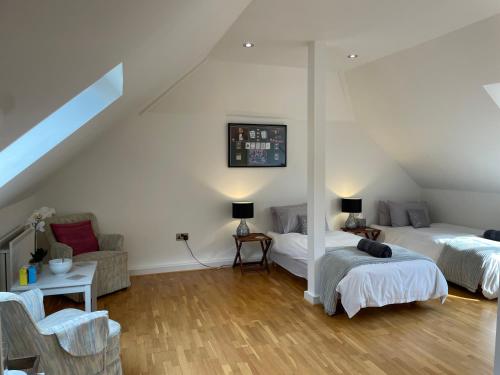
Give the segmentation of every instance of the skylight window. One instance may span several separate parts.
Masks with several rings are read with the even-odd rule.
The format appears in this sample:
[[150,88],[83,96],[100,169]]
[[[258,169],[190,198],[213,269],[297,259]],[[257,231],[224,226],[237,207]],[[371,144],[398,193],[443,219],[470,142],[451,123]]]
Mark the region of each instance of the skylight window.
[[496,84],[492,84],[484,85],[483,87],[487,92],[493,100],[497,105],[500,109],[500,83],[494,83]]
[[28,131],[0,152],[0,187],[3,186],[80,128],[123,95],[123,64],[120,63],[94,83]]

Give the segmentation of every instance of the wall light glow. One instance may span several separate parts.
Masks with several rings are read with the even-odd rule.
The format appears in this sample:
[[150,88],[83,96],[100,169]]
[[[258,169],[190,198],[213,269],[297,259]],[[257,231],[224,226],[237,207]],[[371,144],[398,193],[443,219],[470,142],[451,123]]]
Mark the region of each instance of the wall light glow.
[[2,187],[77,130],[84,125],[123,95],[123,64],[120,63],[88,88],[84,90],[12,143],[0,152],[0,187]]

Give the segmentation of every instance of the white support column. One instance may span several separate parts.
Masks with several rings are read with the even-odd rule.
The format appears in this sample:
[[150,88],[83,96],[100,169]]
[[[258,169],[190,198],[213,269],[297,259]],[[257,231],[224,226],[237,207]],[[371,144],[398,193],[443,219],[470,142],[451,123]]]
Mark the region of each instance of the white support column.
[[497,314],[496,335],[496,339],[494,357],[494,375],[500,375],[500,297],[497,302]]
[[325,254],[325,215],[326,211],[325,192],[325,140],[326,104],[326,43],[313,41],[309,43],[308,50],[308,170],[307,174],[308,182],[308,288],[303,297],[312,304],[319,303],[319,274],[318,259]]

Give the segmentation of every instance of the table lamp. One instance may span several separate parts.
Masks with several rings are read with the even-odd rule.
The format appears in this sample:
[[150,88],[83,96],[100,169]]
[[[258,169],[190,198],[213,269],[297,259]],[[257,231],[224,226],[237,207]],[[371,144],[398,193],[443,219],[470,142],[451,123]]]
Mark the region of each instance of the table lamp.
[[342,198],[341,205],[342,212],[349,213],[349,215],[345,223],[345,227],[349,229],[354,229],[358,226],[354,214],[362,212],[362,198]]
[[245,219],[249,218],[253,218],[254,214],[254,209],[253,202],[232,202],[232,217],[236,219],[241,219],[240,223],[236,231],[237,236],[246,236],[250,234],[250,231]]

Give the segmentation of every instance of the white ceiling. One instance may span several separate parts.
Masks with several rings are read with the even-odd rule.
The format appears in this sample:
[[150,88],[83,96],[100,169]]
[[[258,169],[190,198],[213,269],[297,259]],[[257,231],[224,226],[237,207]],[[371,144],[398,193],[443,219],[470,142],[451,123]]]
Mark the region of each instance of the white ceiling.
[[[80,152],[84,152],[84,146],[94,141],[109,124],[119,127],[121,121],[128,115],[137,113],[210,54],[215,58],[253,63],[305,66],[306,60],[305,42],[316,39],[327,41],[331,49],[331,68],[347,70],[444,34],[500,12],[500,0],[289,0],[246,0],[46,0],[42,1],[0,0],[0,150],[6,146],[117,64],[123,61],[125,78],[124,96],[103,113],[0,190],[0,208],[36,189],[38,183]],[[245,39],[256,43],[256,48],[244,49],[241,45]],[[346,55],[352,52],[360,54],[358,61],[347,61]]]
[[[320,40],[327,41],[330,47],[332,69],[348,69],[380,58],[440,36],[500,12],[500,1],[496,0],[254,0],[243,13],[213,50],[211,55],[219,59],[243,62],[292,66],[305,66],[307,62],[305,43],[312,40]],[[350,61],[345,57],[352,52],[360,55],[357,61]],[[242,43],[247,40],[254,42],[256,46],[252,48],[243,48]]]
[[150,0],[146,1],[128,0],[48,0],[40,1],[0,0],[0,150],[5,147],[120,62],[124,63],[124,95],[105,111],[0,190],[0,208],[36,190],[36,185],[81,151],[85,145],[95,140],[108,124],[118,125],[128,115],[137,113],[149,102],[166,90],[207,56],[210,51],[251,0]]

